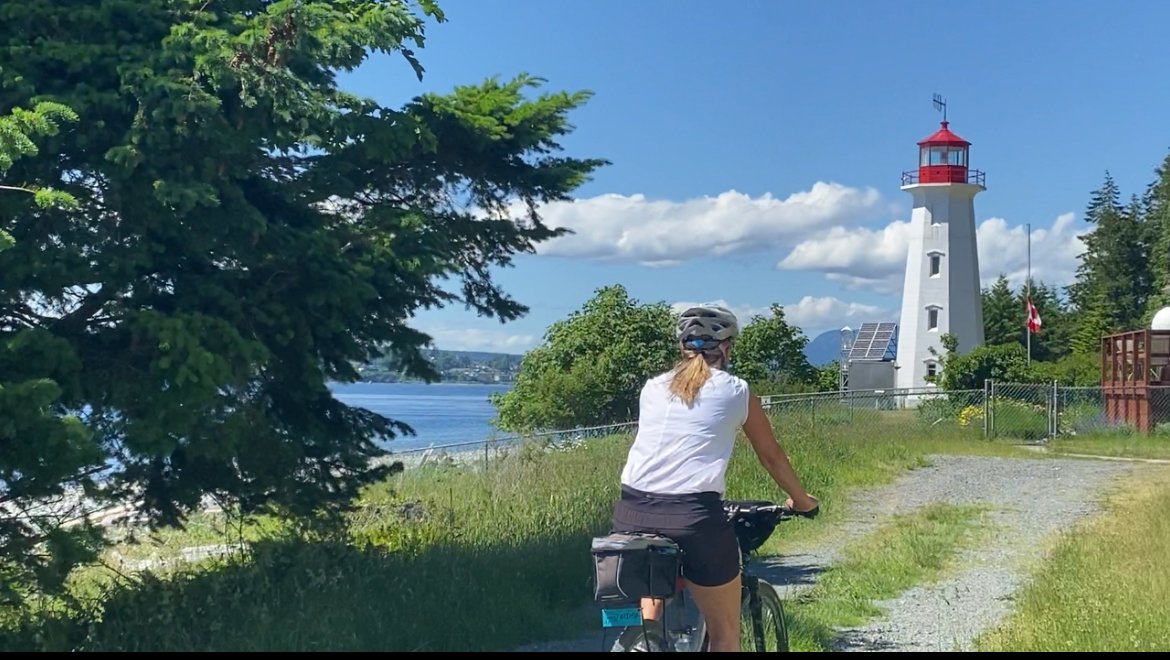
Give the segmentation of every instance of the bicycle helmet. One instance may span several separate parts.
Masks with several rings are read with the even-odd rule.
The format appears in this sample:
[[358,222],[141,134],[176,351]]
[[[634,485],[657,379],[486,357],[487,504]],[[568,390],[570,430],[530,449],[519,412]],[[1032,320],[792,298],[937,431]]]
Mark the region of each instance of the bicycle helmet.
[[676,336],[686,347],[698,350],[703,350],[711,348],[738,335],[738,323],[734,314],[724,306],[705,304],[686,309],[679,317],[676,329]]

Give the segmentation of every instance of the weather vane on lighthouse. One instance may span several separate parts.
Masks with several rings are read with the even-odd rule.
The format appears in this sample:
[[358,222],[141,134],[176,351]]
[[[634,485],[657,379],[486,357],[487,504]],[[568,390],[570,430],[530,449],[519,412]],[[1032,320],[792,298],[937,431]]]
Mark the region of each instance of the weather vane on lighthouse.
[[933,96],[933,105],[936,110],[941,112],[943,117],[942,121],[947,123],[946,105],[947,107],[946,100],[940,94],[936,93]]

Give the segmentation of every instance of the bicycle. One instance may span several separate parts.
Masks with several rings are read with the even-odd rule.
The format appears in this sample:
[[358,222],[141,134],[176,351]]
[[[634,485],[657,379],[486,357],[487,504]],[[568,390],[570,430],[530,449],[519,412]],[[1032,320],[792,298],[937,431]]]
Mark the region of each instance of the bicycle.
[[[650,534],[623,535],[643,542],[631,544],[625,559],[640,559],[638,553],[645,552],[646,576],[645,589],[638,578],[635,587],[627,591],[618,586],[624,602],[614,599],[602,604],[602,627],[623,629],[610,651],[616,652],[663,651],[688,652],[707,651],[708,643],[704,622],[695,609],[688,609],[684,594],[679,547],[668,538]],[[723,507],[732,523],[740,546],[742,573],[740,638],[742,651],[772,652],[788,650],[788,634],[782,602],[775,588],[766,581],[746,571],[752,555],[771,535],[778,523],[796,516],[814,518],[819,511],[797,512],[767,501],[726,501]],[[639,600],[644,596],[656,598],[663,596],[662,621],[642,620]],[[673,574],[673,585],[663,586],[665,574],[659,572],[664,565]],[[639,563],[633,576],[641,579]],[[595,539],[594,554],[598,556],[598,543]]]

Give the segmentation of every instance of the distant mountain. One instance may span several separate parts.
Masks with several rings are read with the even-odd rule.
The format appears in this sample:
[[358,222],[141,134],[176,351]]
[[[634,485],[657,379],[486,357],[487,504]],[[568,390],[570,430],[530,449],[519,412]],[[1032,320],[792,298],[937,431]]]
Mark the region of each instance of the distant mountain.
[[450,358],[458,358],[462,357],[474,362],[489,362],[501,359],[510,362],[518,363],[522,359],[522,355],[506,353],[479,351],[468,351],[433,349],[423,349],[424,355],[437,357],[442,356]]
[[[434,365],[444,382],[479,383],[509,382],[514,379],[522,359],[521,355],[476,351],[449,351],[438,349],[424,349],[421,354]],[[399,365],[390,357],[384,357],[358,367],[363,380],[374,382],[397,382],[404,379]]]
[[822,333],[811,340],[804,348],[804,352],[810,364],[817,368],[839,359],[841,338],[840,330],[830,330]]

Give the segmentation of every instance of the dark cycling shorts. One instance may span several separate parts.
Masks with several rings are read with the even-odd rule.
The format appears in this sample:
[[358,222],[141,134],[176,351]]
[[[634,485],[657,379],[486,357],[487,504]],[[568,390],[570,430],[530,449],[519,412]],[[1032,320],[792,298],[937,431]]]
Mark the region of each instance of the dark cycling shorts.
[[725,585],[739,575],[741,569],[739,547],[732,523],[726,519],[720,494],[713,492],[676,495],[660,495],[645,493],[623,485],[621,499],[614,505],[613,530],[619,532],[637,532],[657,534],[671,539],[678,544],[683,553],[683,575],[696,585],[709,587]]

